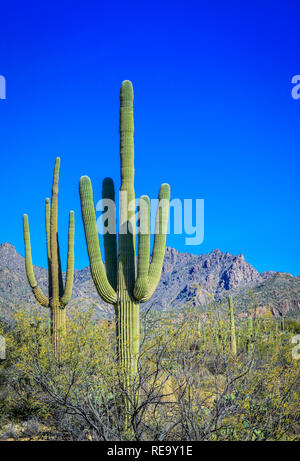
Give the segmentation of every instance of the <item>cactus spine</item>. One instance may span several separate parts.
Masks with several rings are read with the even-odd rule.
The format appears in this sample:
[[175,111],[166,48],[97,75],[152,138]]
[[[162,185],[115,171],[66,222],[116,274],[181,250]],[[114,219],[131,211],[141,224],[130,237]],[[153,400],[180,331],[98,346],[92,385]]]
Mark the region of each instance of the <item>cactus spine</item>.
[[229,296],[228,299],[229,308],[230,322],[230,337],[231,343],[230,341],[231,347],[231,352],[233,356],[236,356],[237,354],[236,334],[235,331],[235,324],[234,313],[232,296]]
[[[114,305],[116,317],[118,357],[125,370],[128,382],[132,381],[137,371],[140,329],[139,322],[139,303],[146,302],[152,295],[156,288],[160,278],[165,250],[167,228],[169,208],[170,188],[168,184],[162,184],[159,193],[159,204],[156,217],[156,225],[153,252],[150,266],[150,199],[146,196],[142,196],[139,201],[138,263],[136,268],[135,224],[134,220],[135,216],[134,165],[134,130],[133,107],[133,89],[130,81],[124,81],[121,86],[120,95],[120,145],[121,177],[119,223],[118,248],[116,234],[115,213],[112,220],[114,229],[110,232],[104,234],[105,263],[106,271],[102,260],[98,237],[91,181],[87,176],[81,177],[79,186],[83,221],[92,277],[97,290],[101,298],[106,302]],[[115,196],[114,187],[112,179],[106,178],[103,183],[102,192],[102,199],[109,199],[114,202]]]
[[71,297],[73,284],[74,268],[74,239],[75,227],[74,212],[70,211],[69,218],[68,245],[67,269],[65,285],[63,284],[57,226],[58,200],[58,185],[59,177],[60,159],[56,158],[53,180],[51,204],[49,198],[46,199],[45,210],[46,233],[48,265],[48,296],[46,296],[38,285],[34,275],[31,252],[31,247],[28,217],[25,213],[23,220],[23,224],[25,248],[25,263],[27,278],[37,302],[45,307],[50,308],[51,316],[51,334],[55,353],[59,356],[61,349],[62,341],[66,326],[66,307]]

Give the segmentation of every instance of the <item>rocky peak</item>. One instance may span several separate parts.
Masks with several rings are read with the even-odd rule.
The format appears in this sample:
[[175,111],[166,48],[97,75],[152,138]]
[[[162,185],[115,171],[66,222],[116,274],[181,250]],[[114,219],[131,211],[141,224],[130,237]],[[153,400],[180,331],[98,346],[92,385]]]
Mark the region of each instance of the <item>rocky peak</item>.
[[16,252],[16,250],[14,246],[6,242],[1,244],[0,245],[0,251],[1,253],[6,252]]
[[24,266],[24,258],[17,252],[15,247],[12,245],[8,243],[4,243],[0,245],[0,270],[11,269],[19,269],[22,265],[22,269]]
[[[151,300],[146,303],[146,308],[151,305],[161,309],[172,308],[177,309],[188,303],[194,305],[205,305],[213,300],[218,300],[228,296],[229,291],[234,295],[244,296],[250,287],[257,288],[259,296],[263,292],[262,305],[272,305],[276,308],[286,311],[290,309],[299,310],[300,290],[300,277],[293,277],[289,274],[277,273],[270,271],[259,274],[250,264],[246,262],[243,255],[232,255],[228,253],[224,253],[217,249],[208,254],[194,255],[187,253],[180,253],[175,249],[168,247],[166,249],[162,275],[160,282]],[[10,317],[14,306],[26,305],[32,306],[35,302],[26,278],[24,259],[10,243],[3,243],[0,247],[0,317]],[[95,306],[99,316],[113,315],[113,309],[101,301],[93,285],[89,267],[80,270],[76,270],[74,276],[73,302],[79,299],[86,306]],[[35,267],[35,275],[42,288],[47,292],[48,284],[47,269]],[[249,307],[249,301],[246,296],[243,306],[245,312]]]

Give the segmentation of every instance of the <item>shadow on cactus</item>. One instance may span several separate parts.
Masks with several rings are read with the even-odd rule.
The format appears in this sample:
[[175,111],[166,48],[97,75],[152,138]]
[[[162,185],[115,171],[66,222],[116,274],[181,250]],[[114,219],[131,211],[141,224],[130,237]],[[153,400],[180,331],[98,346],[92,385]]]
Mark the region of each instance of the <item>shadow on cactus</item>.
[[[130,383],[137,372],[137,364],[139,352],[139,337],[140,333],[139,316],[139,303],[145,302],[150,299],[156,288],[160,279],[165,251],[167,228],[169,211],[170,189],[169,184],[162,184],[159,193],[159,202],[157,211],[153,252],[150,265],[150,199],[146,196],[142,196],[139,201],[138,252],[138,259],[136,264],[135,223],[135,209],[129,205],[134,203],[135,198],[134,183],[134,130],[133,107],[133,89],[130,81],[124,81],[121,86],[120,97],[120,145],[121,177],[118,244],[116,234],[116,213],[113,217],[113,228],[104,234],[105,268],[101,257],[91,181],[86,175],[80,179],[80,193],[82,214],[92,277],[97,290],[101,298],[115,307],[117,336],[118,358],[126,373],[127,378]],[[102,195],[103,199],[115,200],[114,184],[110,177],[103,180]]]
[[66,281],[64,286],[61,268],[61,262],[59,246],[57,224],[58,202],[58,184],[59,178],[60,158],[56,158],[53,180],[51,203],[49,198],[46,198],[45,213],[47,248],[48,266],[48,296],[45,295],[37,283],[34,273],[32,261],[30,235],[28,217],[25,213],[23,220],[25,249],[25,262],[27,278],[37,302],[44,307],[50,308],[51,312],[51,334],[55,353],[59,354],[61,349],[63,337],[65,333],[66,323],[66,305],[69,303],[72,293],[74,273],[74,241],[75,225],[74,212],[70,211],[69,218],[68,249]]

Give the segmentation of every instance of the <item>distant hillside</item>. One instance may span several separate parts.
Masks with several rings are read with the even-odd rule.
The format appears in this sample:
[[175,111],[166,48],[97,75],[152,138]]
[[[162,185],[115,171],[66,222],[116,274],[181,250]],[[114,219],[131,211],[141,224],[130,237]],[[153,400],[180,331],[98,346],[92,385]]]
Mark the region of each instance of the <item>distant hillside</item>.
[[[5,243],[0,246],[0,318],[9,321],[12,317],[15,310],[20,306],[28,308],[35,305],[35,299],[28,284],[25,269],[25,259],[17,252],[13,246],[8,243]],[[95,306],[95,315],[100,318],[107,317],[112,315],[112,308],[101,301],[92,282],[89,268],[85,268],[74,273],[74,286],[72,300],[73,305],[79,303],[85,307]],[[43,289],[47,294],[48,280],[48,272],[46,269],[34,266],[34,270],[36,278],[39,284]]]
[[[261,308],[264,307],[269,309],[276,318],[281,315],[285,315],[300,320],[300,277],[294,277],[289,274],[283,273],[275,273],[274,275],[253,288],[253,295],[255,299],[255,304]],[[238,305],[241,310],[246,311],[249,306],[252,294],[244,294],[238,297]]]
[[251,265],[247,263],[242,255],[235,256],[228,253],[223,253],[217,249],[208,254],[198,255],[194,255],[187,253],[180,253],[174,249],[168,247],[166,251],[161,281],[151,301],[159,304],[164,308],[173,306],[180,307],[188,302],[194,305],[204,305],[214,300],[218,300],[230,292],[235,295],[240,291],[257,285],[273,275],[273,272],[266,272],[259,274]]
[[[166,251],[161,280],[157,289],[150,301],[146,305],[150,304],[157,309],[179,309],[188,303],[195,306],[201,305],[205,306],[213,300],[220,300],[230,292],[237,297],[237,310],[246,312],[251,304],[251,300],[254,295],[258,307],[270,310],[276,316],[283,312],[288,315],[296,318],[300,316],[300,277],[293,277],[288,274],[269,272],[258,273],[251,265],[247,263],[242,255],[235,256],[216,250],[206,255],[194,255],[187,253],[180,253],[174,249],[167,247]],[[10,320],[17,306],[24,306],[28,308],[34,305],[35,301],[26,279],[24,259],[10,243],[5,243],[0,246],[0,319]],[[97,294],[91,279],[89,268],[75,271],[74,290],[71,303],[78,303],[82,306],[87,307],[91,305],[95,307],[95,316],[100,318],[113,316],[113,308],[102,301]],[[47,269],[35,267],[36,278],[45,291],[47,291]],[[247,292],[252,288],[252,294]]]

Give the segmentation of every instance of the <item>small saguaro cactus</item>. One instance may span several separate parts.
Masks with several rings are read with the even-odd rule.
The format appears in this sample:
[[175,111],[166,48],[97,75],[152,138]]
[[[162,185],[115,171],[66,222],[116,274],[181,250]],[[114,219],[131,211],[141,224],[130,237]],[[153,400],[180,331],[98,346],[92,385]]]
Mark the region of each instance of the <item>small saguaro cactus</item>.
[[74,271],[74,238],[75,228],[74,211],[69,212],[68,248],[67,267],[65,285],[64,287],[62,274],[57,225],[58,203],[58,184],[59,178],[60,158],[56,158],[53,180],[51,204],[49,198],[46,199],[45,212],[46,233],[48,266],[48,296],[45,295],[37,283],[34,273],[32,261],[30,235],[28,217],[25,213],[23,220],[25,249],[25,263],[27,278],[37,302],[44,307],[50,308],[51,314],[51,334],[54,350],[56,354],[60,354],[62,340],[66,326],[66,306],[69,302],[72,294]]
[[251,356],[253,351],[253,321],[252,317],[249,317],[247,321],[247,351],[249,356]]
[[283,314],[282,313],[280,318],[281,320],[281,331],[284,331],[285,329],[285,315]]
[[197,333],[199,340],[200,342],[201,340],[201,335],[202,337],[201,332],[202,328],[201,319],[199,315],[198,320],[197,329]]
[[[156,288],[160,278],[165,251],[170,195],[170,188],[168,184],[162,184],[159,193],[159,204],[156,217],[156,223],[153,252],[150,265],[150,199],[146,196],[142,196],[139,201],[138,260],[136,265],[135,224],[134,219],[135,215],[134,166],[134,130],[133,107],[133,88],[130,81],[123,81],[120,92],[120,145],[121,177],[118,244],[117,246],[115,207],[112,221],[113,225],[109,232],[104,232],[105,270],[100,251],[92,187],[89,177],[83,176],[80,180],[80,193],[82,214],[92,277],[97,290],[101,298],[106,302],[114,305],[116,314],[118,358],[126,373],[129,381],[135,376],[137,369],[137,362],[139,351],[139,337],[140,333],[139,318],[139,304],[149,300]],[[102,199],[110,199],[114,204],[115,196],[114,185],[111,177],[103,180]]]
[[229,296],[228,299],[229,308],[230,324],[230,336],[231,352],[233,356],[236,356],[237,352],[236,336],[235,327],[234,311],[233,306],[233,301],[232,296]]
[[221,320],[217,319],[215,329],[215,337],[216,349],[219,354],[221,346],[221,344],[220,343],[222,338],[221,338],[220,321]]

